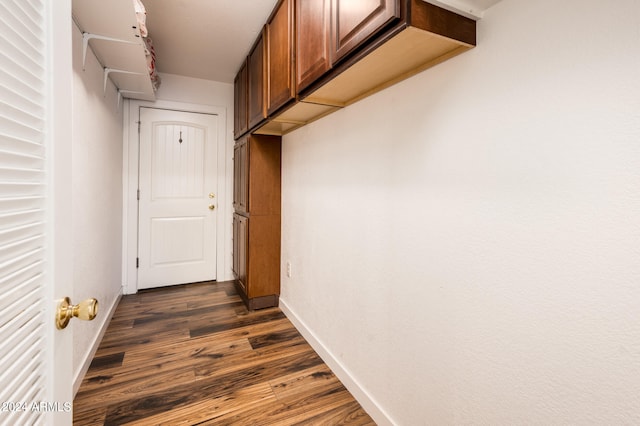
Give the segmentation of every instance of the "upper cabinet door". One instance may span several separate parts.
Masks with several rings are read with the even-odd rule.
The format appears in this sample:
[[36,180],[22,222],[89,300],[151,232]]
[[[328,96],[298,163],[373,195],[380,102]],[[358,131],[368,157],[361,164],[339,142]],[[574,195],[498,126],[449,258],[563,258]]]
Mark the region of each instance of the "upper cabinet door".
[[332,58],[334,63],[356,48],[391,22],[400,18],[400,0],[332,0],[332,38],[331,42]]
[[331,0],[296,0],[295,6],[296,12],[296,40],[297,44],[296,67],[296,80],[298,93],[331,68],[330,44],[331,6]]
[[265,53],[264,32],[259,37],[251,51],[248,58],[248,112],[249,128],[252,128],[267,117],[266,110],[266,103],[265,76],[266,72],[265,67]]
[[273,113],[295,97],[295,82],[293,65],[294,61],[294,0],[281,0],[277,6],[267,24],[268,80],[268,114]]
[[234,137],[237,139],[248,130],[248,117],[247,113],[248,93],[248,78],[247,61],[245,61],[235,78],[234,83]]

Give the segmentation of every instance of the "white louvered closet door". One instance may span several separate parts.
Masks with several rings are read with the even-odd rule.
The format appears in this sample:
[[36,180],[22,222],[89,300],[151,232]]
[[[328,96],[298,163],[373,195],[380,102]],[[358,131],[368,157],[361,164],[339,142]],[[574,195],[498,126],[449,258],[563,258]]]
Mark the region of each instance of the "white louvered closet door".
[[50,374],[53,348],[51,328],[53,323],[50,307],[52,284],[48,263],[49,227],[48,157],[51,138],[49,121],[50,117],[49,54],[51,48],[48,44],[47,37],[51,22],[48,18],[49,7],[45,0],[1,0],[0,5],[0,425],[50,424],[53,411],[66,408],[46,404],[52,401]]

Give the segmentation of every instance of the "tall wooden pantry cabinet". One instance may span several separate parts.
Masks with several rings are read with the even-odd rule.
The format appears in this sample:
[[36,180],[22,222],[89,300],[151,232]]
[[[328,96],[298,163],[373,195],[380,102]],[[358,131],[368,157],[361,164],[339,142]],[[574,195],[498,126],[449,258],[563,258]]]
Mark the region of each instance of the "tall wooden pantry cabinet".
[[281,138],[277,136],[255,135],[246,135],[237,140],[234,150],[234,179],[233,258],[233,271],[235,275],[238,291],[250,310],[278,306],[280,287],[281,173]]

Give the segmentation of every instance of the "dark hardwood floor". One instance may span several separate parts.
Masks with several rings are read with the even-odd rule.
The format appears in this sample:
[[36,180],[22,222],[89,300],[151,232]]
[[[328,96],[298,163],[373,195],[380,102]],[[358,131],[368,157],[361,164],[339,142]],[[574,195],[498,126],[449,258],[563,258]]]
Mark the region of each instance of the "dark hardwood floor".
[[248,312],[236,292],[232,282],[217,283],[199,283],[146,291],[123,297],[74,400],[74,425],[296,425],[371,425],[375,424],[279,309],[275,308]]

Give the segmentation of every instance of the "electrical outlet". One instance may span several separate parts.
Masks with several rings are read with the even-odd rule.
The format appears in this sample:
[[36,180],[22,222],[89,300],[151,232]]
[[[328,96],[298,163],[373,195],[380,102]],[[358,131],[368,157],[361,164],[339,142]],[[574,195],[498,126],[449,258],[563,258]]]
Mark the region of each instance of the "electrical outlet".
[[289,260],[286,265],[286,274],[289,279],[292,275],[292,272],[291,263]]

